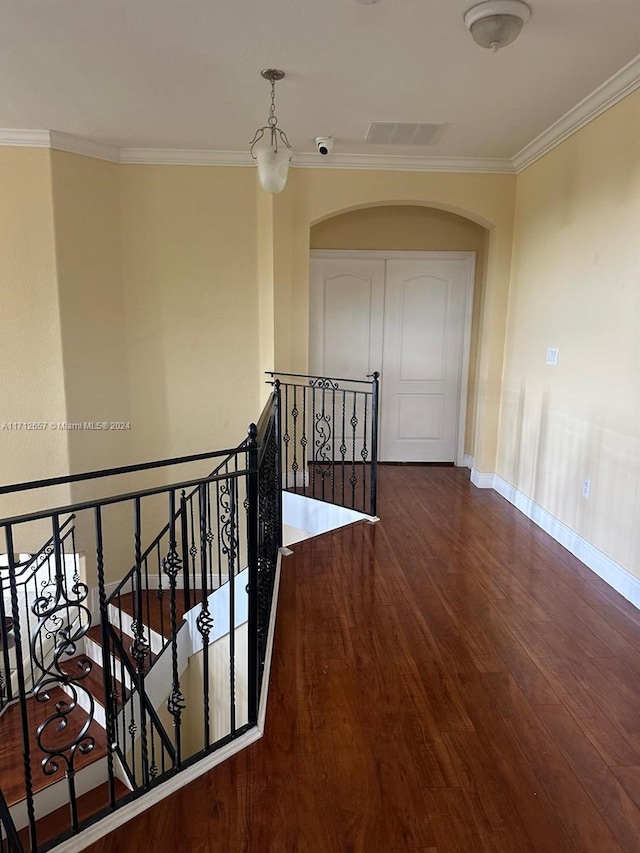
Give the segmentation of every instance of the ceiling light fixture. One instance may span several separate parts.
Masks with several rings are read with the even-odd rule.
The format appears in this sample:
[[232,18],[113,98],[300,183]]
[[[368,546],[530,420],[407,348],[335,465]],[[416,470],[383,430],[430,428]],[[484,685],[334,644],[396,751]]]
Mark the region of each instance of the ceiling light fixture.
[[486,0],[470,8],[464,15],[465,24],[470,31],[475,42],[482,47],[490,49],[495,53],[501,48],[511,44],[518,36],[524,24],[531,17],[531,8],[522,0]]
[[262,77],[268,80],[271,84],[271,103],[269,113],[268,123],[257,130],[250,145],[251,156],[257,161],[259,182],[265,191],[274,194],[282,191],[286,184],[289,165],[291,158],[291,146],[284,131],[278,127],[278,121],[275,112],[275,83],[283,79],[286,75],[283,71],[275,69],[266,69],[261,72]]

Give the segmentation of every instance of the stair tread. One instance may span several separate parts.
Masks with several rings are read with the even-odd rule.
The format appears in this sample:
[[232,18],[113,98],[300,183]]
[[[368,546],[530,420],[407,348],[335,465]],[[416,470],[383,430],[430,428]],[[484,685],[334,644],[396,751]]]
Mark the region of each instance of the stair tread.
[[[106,707],[105,701],[104,680],[103,667],[97,662],[92,660],[92,667],[90,673],[82,680],[92,694],[95,700],[101,704],[103,708]],[[64,661],[64,666],[66,670],[71,670],[77,665],[87,658],[86,653]],[[121,708],[123,691],[120,681],[116,678],[115,681],[115,688],[117,696],[117,707]],[[128,697],[129,691],[125,689],[124,694]]]
[[[102,647],[102,632],[100,624],[92,627],[86,632],[86,636],[99,646]],[[135,672],[136,664],[135,660],[131,654],[129,647],[133,639],[124,634],[123,639],[123,644],[126,656]],[[155,653],[150,652],[146,660],[145,670],[146,672],[158,657]],[[114,647],[113,652],[116,658],[120,659],[120,655],[117,649]]]
[[[71,828],[70,807],[66,805],[37,820],[36,824],[38,845],[43,844],[63,833]],[[77,798],[78,821],[82,822],[109,806],[109,787],[107,781],[83,795]],[[117,800],[122,798],[128,794],[129,790],[119,779],[115,779],[115,795]],[[27,827],[19,831],[19,837],[26,850],[29,846],[29,831]]]
[[[26,798],[20,703],[8,707],[0,719],[0,742],[2,746],[2,763],[0,769],[0,785],[8,805],[12,805]],[[55,713],[55,704],[61,701],[69,703],[69,697],[61,688],[53,687],[48,690],[49,698],[42,703],[31,696],[26,699],[32,783],[34,793],[42,790],[63,778],[65,774],[65,761],[59,760],[58,770],[50,775],[45,775],[40,762],[47,755],[37,746],[36,731],[39,725]],[[79,705],[67,716],[68,724],[62,732],[56,732],[56,723],[52,724],[47,730],[46,747],[53,748],[64,745],[80,732],[88,719],[88,715]],[[106,756],[106,732],[94,719],[86,734],[94,738],[95,744],[92,750],[85,755],[78,751],[75,755],[75,769],[78,770]]]
[[[143,618],[144,624],[166,639],[170,639],[171,613],[171,601],[169,591],[148,589],[143,591]],[[133,593],[125,593],[118,596],[111,603],[115,606],[119,606],[122,611],[131,617],[135,616],[135,602]],[[187,609],[184,590],[176,589],[176,612],[177,626],[179,626]]]

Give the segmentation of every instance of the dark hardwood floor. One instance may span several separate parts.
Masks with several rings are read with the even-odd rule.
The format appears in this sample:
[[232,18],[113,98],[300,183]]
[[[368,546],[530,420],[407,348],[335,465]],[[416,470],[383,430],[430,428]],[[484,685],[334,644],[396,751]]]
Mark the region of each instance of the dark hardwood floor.
[[296,544],[293,557],[284,558],[265,738],[88,849],[93,853],[193,851],[197,853],[401,853],[543,853],[638,853],[640,843],[640,613],[495,493],[474,489],[463,469],[381,467],[379,524],[362,523]]

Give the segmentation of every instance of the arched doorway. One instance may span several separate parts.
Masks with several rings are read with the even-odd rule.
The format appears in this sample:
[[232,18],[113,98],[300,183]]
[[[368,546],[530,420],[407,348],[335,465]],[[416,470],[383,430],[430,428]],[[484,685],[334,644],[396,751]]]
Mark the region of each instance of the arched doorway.
[[466,449],[472,444],[477,386],[477,319],[483,291],[487,231],[475,222],[443,210],[410,205],[389,205],[354,210],[322,221],[311,228],[311,250],[309,355],[311,371],[337,375],[358,375],[375,370],[382,370],[382,412],[380,458],[384,461],[419,461],[464,463]]

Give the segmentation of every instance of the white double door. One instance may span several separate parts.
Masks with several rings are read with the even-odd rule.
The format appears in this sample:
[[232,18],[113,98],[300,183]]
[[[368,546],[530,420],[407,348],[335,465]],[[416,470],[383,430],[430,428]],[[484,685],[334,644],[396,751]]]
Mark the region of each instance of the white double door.
[[381,414],[379,459],[385,461],[462,463],[475,257],[475,253],[394,253],[332,252],[319,250],[311,253],[310,298],[310,373],[328,376],[361,378],[378,370],[381,374]]

